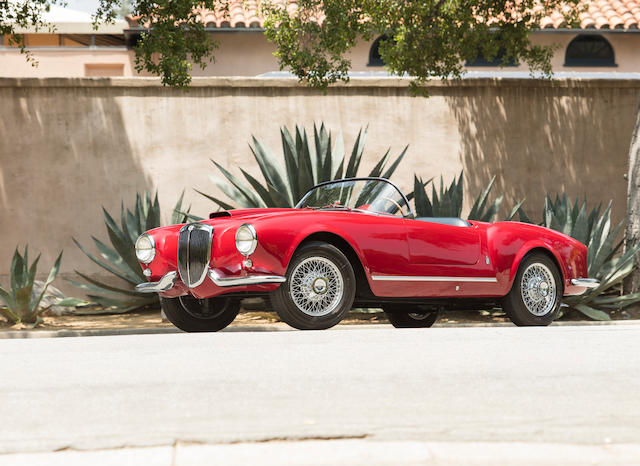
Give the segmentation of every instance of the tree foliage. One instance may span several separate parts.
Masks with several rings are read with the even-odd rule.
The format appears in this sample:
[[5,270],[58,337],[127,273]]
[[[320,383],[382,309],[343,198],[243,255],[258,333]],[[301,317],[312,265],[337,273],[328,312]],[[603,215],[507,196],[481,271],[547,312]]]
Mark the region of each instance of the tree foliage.
[[[135,67],[138,72],[147,72],[160,76],[163,84],[175,87],[187,87],[191,80],[191,71],[194,65],[204,69],[208,63],[214,61],[214,52],[220,45],[209,36],[200,17],[200,12],[204,9],[215,10],[224,14],[228,13],[228,0],[162,0],[158,1],[138,0],[100,0],[98,8],[94,14],[94,28],[101,23],[113,22],[119,15],[126,13],[138,18],[142,26],[140,39],[135,46]],[[55,32],[55,26],[46,22],[43,15],[54,5],[66,6],[66,0],[0,0],[0,33],[8,38],[9,42],[20,47],[22,52],[27,53],[27,59],[36,62],[26,48],[20,31],[29,28],[38,31],[45,29],[49,32]]]
[[[339,80],[348,81],[348,72],[351,67],[349,52],[360,40],[369,41],[378,36],[383,35],[379,50],[389,72],[413,77],[412,88],[417,91],[430,77],[459,77],[464,71],[464,63],[482,56],[490,61],[499,55],[503,63],[514,61],[526,63],[532,71],[550,76],[553,47],[532,45],[529,40],[530,30],[537,28],[542,17],[557,12],[565,18],[565,26],[571,26],[577,21],[579,0],[524,0],[516,2],[509,0],[434,0],[416,1],[394,0],[297,0],[297,8],[271,0],[263,0],[262,10],[266,17],[266,35],[275,44],[281,69],[289,69],[301,80],[322,89]],[[190,83],[193,65],[205,68],[213,59],[219,44],[209,36],[199,14],[205,8],[228,14],[230,0],[100,0],[93,23],[111,22],[123,11],[137,17],[142,26],[141,38],[135,47],[135,70],[160,76],[164,85],[184,87]],[[38,30],[52,26],[43,21],[43,15],[53,4],[64,5],[66,0],[0,0],[0,32],[25,51],[22,36],[15,31],[30,27]]]
[[52,25],[46,22],[43,17],[45,13],[49,12],[52,5],[65,5],[64,0],[0,0],[0,36],[4,36],[9,45],[18,46],[22,53],[26,53],[26,59],[36,66],[37,62],[25,47],[23,36],[19,32],[22,30],[30,28],[37,32],[43,30],[49,32],[53,32]]
[[531,30],[537,28],[544,16],[557,12],[563,15],[567,26],[574,25],[579,13],[578,0],[524,0],[516,2],[509,0],[433,0],[417,1],[395,0],[298,0],[298,10],[288,9],[280,4],[269,1],[264,7],[267,37],[275,44],[281,69],[289,68],[302,81],[321,89],[340,80],[347,81],[351,62],[348,53],[360,40],[369,41],[382,34],[379,51],[388,71],[394,74],[413,76],[412,89],[416,92],[430,77],[459,77],[464,73],[464,62],[475,60],[479,55],[491,61],[500,55],[503,65],[512,61],[527,63],[531,71],[550,77],[553,47],[530,44],[529,37]]
[[140,0],[123,2],[123,0],[100,0],[99,8],[94,15],[94,23],[113,21],[123,8],[127,8],[132,16],[138,17],[145,29],[141,34],[141,38],[135,46],[135,67],[138,72],[146,71],[159,76],[164,84],[176,87],[187,87],[191,80],[191,70],[195,64],[204,70],[208,63],[214,61],[213,53],[219,46],[218,42],[213,40],[207,32],[199,14],[201,9],[207,9],[228,12],[228,0],[166,0],[156,1]]

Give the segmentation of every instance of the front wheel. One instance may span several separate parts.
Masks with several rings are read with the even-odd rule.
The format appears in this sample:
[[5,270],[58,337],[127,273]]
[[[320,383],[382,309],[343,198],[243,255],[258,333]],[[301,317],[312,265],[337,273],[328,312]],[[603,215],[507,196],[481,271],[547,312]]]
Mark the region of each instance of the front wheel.
[[544,254],[534,253],[524,259],[520,265],[510,292],[504,299],[503,308],[512,322],[518,326],[548,326],[557,316],[560,308],[563,289],[561,275],[553,260]]
[[215,332],[223,329],[229,325],[234,320],[238,313],[240,308],[240,301],[228,298],[216,298],[198,299],[192,296],[183,296],[176,298],[165,298],[161,297],[161,307],[170,322],[180,329],[187,332]]
[[350,310],[354,300],[356,284],[353,269],[347,257],[335,246],[320,242],[311,242],[304,245],[297,251],[288,268],[286,275],[286,281],[271,294],[271,301],[281,319],[292,327],[303,330],[317,330],[329,328],[339,323]]
[[396,328],[425,328],[430,327],[436,322],[438,315],[438,311],[424,310],[418,305],[401,306],[385,305],[383,309],[389,322]]

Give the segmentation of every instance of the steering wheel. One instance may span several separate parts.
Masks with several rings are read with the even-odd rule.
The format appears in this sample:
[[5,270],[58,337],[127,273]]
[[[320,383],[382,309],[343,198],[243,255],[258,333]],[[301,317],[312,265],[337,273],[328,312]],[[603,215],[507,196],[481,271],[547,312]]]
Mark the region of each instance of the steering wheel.
[[402,213],[402,208],[398,202],[388,197],[382,197],[383,200],[388,202],[396,206],[399,212]]

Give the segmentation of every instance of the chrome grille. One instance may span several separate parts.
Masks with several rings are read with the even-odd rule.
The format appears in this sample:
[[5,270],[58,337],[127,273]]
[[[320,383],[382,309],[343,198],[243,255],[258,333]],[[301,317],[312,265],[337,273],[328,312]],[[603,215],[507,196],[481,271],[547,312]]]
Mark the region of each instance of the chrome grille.
[[179,233],[178,250],[178,269],[182,282],[190,288],[199,286],[205,280],[209,265],[211,250],[211,243],[213,235],[213,227],[209,225],[201,223],[192,223],[182,227]]

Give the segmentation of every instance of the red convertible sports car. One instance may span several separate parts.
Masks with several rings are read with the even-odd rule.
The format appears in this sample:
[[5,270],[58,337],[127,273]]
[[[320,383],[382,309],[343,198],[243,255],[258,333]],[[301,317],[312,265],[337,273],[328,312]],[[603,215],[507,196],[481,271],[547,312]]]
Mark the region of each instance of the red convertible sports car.
[[311,189],[294,208],[242,209],[212,213],[207,221],[152,229],[140,236],[136,243],[137,258],[150,282],[137,285],[138,292],[159,292],[163,309],[170,321],[184,331],[217,331],[229,325],[238,313],[241,298],[263,296],[287,324],[299,329],[325,329],[338,324],[352,307],[382,307],[394,327],[430,327],[442,309],[488,309],[501,305],[515,325],[549,325],[557,316],[563,296],[580,294],[598,282],[587,277],[587,247],[571,237],[542,227],[514,222],[487,223],[456,218],[415,217],[405,195],[389,180],[377,178],[355,178],[322,183]]

